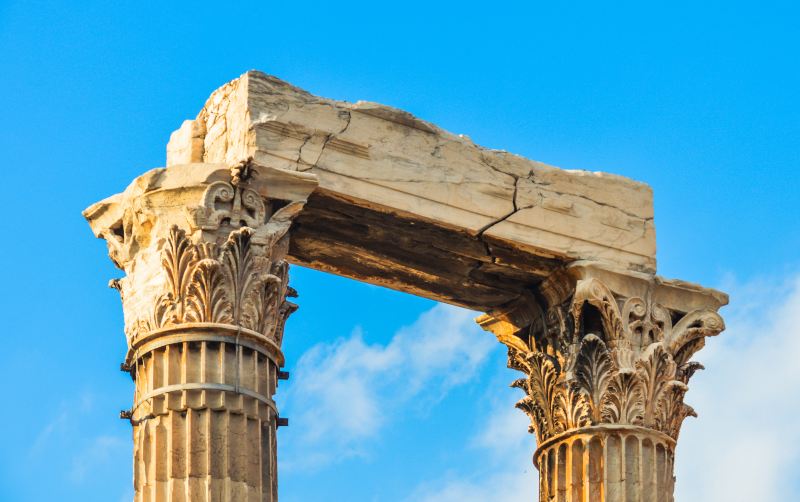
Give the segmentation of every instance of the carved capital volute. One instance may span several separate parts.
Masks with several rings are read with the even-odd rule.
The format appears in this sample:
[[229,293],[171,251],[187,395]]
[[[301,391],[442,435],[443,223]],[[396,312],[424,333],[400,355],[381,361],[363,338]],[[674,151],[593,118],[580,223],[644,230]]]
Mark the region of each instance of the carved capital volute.
[[[525,301],[483,316],[477,321],[508,347],[510,367],[523,373],[523,377],[511,384],[526,393],[517,405],[531,418],[530,431],[535,433],[540,446],[550,444],[553,440],[586,428],[626,427],[676,441],[683,418],[696,413],[682,401],[692,374],[703,366],[690,359],[704,345],[706,337],[718,335],[724,328],[724,321],[715,311],[728,301],[724,294],[682,282],[664,280],[658,277],[611,270],[580,261],[552,275]],[[519,309],[528,309],[531,322],[527,323]]]
[[294,292],[288,286],[287,231],[317,184],[314,175],[275,169],[248,161],[232,167],[216,164],[187,164],[152,170],[138,178],[123,192],[91,206],[84,213],[95,235],[107,241],[111,260],[126,273],[124,278],[113,280],[111,285],[120,291],[123,302],[126,335],[131,349],[155,333],[180,326],[189,327],[217,326],[220,332],[234,332],[280,347],[284,321],[297,307],[285,299]]

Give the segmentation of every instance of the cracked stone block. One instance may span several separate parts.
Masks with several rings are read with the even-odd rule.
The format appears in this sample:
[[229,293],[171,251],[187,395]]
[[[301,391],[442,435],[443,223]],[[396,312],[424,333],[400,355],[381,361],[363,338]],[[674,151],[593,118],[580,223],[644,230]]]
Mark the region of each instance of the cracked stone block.
[[[320,184],[300,218],[290,258],[296,263],[417,294],[438,289],[435,299],[470,307],[507,302],[519,295],[519,284],[533,285],[554,268],[576,260],[593,261],[624,270],[651,273],[656,271],[652,192],[647,185],[617,175],[560,169],[506,152],[477,146],[468,137],[447,132],[402,110],[370,102],[351,103],[318,97],[265,73],[250,71],[214,92],[194,121],[188,121],[169,139],[168,166],[193,162],[235,164],[252,157],[261,166],[315,174]],[[401,254],[398,246],[378,251],[370,243],[378,241],[381,229],[399,244],[405,239],[414,243]],[[449,252],[428,272],[425,267],[437,249],[458,250],[459,259]],[[359,222],[371,213],[380,229],[366,228]],[[378,272],[390,264],[398,275],[390,280]],[[359,263],[341,257],[357,252],[361,257]],[[505,282],[515,284],[507,292]],[[302,230],[313,226],[314,234]]]

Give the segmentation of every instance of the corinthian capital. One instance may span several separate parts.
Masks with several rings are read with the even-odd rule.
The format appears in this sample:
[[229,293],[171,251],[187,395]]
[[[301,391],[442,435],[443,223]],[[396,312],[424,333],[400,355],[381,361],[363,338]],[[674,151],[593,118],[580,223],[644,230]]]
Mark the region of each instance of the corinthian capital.
[[689,379],[703,365],[690,359],[704,345],[706,337],[718,335],[724,328],[724,322],[715,310],[727,301],[724,295],[684,283],[665,281],[643,275],[620,274],[584,265],[577,264],[548,278],[540,287],[537,301],[532,296],[525,305],[517,305],[507,312],[484,316],[478,320],[485,328],[493,331],[508,348],[509,366],[525,375],[511,385],[523,390],[526,394],[517,404],[531,419],[530,429],[540,446],[554,438],[582,428],[598,426],[627,426],[651,430],[675,442],[683,419],[696,413],[683,401]]
[[191,164],[153,170],[136,179],[125,191],[90,207],[84,213],[96,235],[107,240],[110,258],[127,274],[111,283],[122,294],[125,319],[125,332],[131,346],[151,332],[181,325],[201,323],[223,325],[265,338],[280,346],[284,321],[295,307],[284,298],[293,294],[287,279],[287,230],[317,184],[313,176],[245,162],[232,167],[215,164]]

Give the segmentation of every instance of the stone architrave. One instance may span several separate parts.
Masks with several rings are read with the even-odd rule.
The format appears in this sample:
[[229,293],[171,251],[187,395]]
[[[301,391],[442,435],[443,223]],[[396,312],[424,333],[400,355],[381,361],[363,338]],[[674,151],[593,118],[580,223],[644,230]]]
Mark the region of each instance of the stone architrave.
[[652,190],[648,185],[614,174],[561,169],[507,152],[480,147],[464,135],[455,135],[400,109],[364,101],[352,103],[323,98],[259,71],[250,71],[213,92],[196,117],[172,134],[167,149],[167,167],[196,162],[234,164],[251,157],[262,165],[316,175],[320,183],[299,218],[291,240],[290,258],[293,263],[477,310],[499,307],[519,297],[564,263],[579,260],[593,260],[635,272],[654,273],[656,248]]
[[540,473],[540,502],[664,502],[672,500],[674,454],[682,420],[695,412],[683,402],[690,376],[702,367],[690,357],[725,326],[716,311],[728,301],[723,293],[656,275],[652,190],[647,185],[615,175],[560,169],[500,151],[486,149],[400,110],[369,102],[349,103],[318,97],[271,76],[252,70],[214,92],[195,119],[186,121],[169,139],[166,167],[141,175],[122,193],[91,206],[84,213],[96,235],[107,240],[110,257],[126,276],[110,283],[121,293],[129,351],[123,366],[137,383],[132,410],[123,414],[133,424],[136,501],[221,500],[276,500],[276,427],[281,423],[273,399],[283,360],[281,349],[284,323],[297,306],[288,301],[288,262],[487,313],[478,322],[509,348],[509,365],[523,374],[514,384],[526,394],[518,406],[529,415],[538,446],[533,460]]
[[280,421],[273,398],[284,360],[281,350],[284,322],[297,306],[286,299],[296,294],[288,285],[288,229],[317,183],[311,175],[279,171],[246,161],[231,168],[208,164],[153,170],[136,179],[125,192],[91,206],[84,212],[96,235],[106,239],[112,261],[127,274],[109,284],[122,295],[128,352],[122,369],[130,372],[136,384],[132,409],[122,414],[133,424],[135,501],[257,500],[277,501],[276,429]]

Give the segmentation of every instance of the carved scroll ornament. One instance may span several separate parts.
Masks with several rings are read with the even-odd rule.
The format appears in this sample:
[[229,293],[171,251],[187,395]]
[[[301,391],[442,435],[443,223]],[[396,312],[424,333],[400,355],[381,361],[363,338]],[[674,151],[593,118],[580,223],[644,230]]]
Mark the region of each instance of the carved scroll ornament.
[[[121,292],[125,314],[125,330],[129,344],[151,332],[184,324],[220,324],[248,330],[264,337],[280,348],[285,320],[298,307],[285,299],[297,295],[288,285],[288,229],[304,206],[307,195],[316,185],[315,181],[299,174],[275,170],[246,161],[227,169],[203,165],[152,171],[135,182],[124,193],[97,204],[86,212],[97,234],[106,237],[112,258],[126,273],[125,278],[112,280],[110,285]],[[267,198],[264,193],[274,194],[275,199]],[[195,179],[194,185],[185,181]]]
[[579,280],[570,300],[549,310],[544,321],[527,336],[501,339],[508,347],[510,367],[527,375],[511,384],[527,394],[517,405],[531,418],[531,432],[535,433],[539,444],[554,436],[574,429],[602,424],[615,424],[647,427],[677,439],[683,418],[696,415],[694,410],[683,402],[689,379],[703,365],[689,360],[704,344],[705,337],[718,335],[725,327],[718,313],[708,310],[696,310],[674,320],[678,316],[647,298],[634,297],[620,300],[598,279]]

